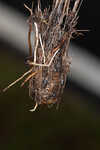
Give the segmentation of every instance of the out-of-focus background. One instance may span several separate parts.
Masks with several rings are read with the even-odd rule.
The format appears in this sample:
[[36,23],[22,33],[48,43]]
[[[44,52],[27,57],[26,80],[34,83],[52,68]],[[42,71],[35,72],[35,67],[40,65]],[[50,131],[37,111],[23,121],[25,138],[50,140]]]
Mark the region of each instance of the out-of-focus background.
[[[33,101],[29,98],[28,93],[28,85],[26,84],[24,88],[20,88],[20,82],[6,92],[4,93],[0,92],[0,149],[3,150],[38,150],[42,149],[47,150],[67,150],[65,149],[72,150],[100,150],[100,76],[100,52],[99,50],[100,46],[99,42],[100,24],[99,19],[100,15],[99,10],[99,1],[88,1],[84,0],[80,10],[79,15],[78,29],[87,29],[91,31],[84,33],[84,35],[72,40],[69,50],[70,55],[72,58],[72,62],[71,71],[67,80],[66,87],[64,91],[62,104],[60,106],[59,110],[56,110],[55,107],[49,109],[44,106],[39,107],[34,113],[28,112],[33,106]],[[25,64],[25,59],[28,55],[27,35],[28,29],[27,20],[29,13],[23,6],[24,3],[31,7],[31,0],[0,0],[0,89],[2,89],[10,83],[22,75],[28,68]],[[48,4],[51,1],[42,0],[43,6]]]

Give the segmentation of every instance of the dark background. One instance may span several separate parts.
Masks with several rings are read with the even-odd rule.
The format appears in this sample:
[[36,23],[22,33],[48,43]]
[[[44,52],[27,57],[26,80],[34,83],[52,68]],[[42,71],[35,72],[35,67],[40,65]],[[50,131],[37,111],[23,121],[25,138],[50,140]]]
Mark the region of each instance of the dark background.
[[[86,35],[85,36],[78,39],[75,39],[74,42],[75,42],[86,48],[95,55],[98,56],[100,56],[99,47],[100,49],[99,39],[100,27],[100,23],[99,19],[100,15],[99,10],[99,6],[100,2],[99,1],[93,2],[95,1],[83,0],[83,5],[82,3],[81,9],[79,13],[80,18],[79,19],[78,26],[79,28],[84,30],[85,29],[89,30],[89,32],[84,34]],[[26,10],[23,6],[24,3],[31,7],[31,4],[32,0],[15,0],[17,1],[9,0],[2,0],[0,1],[4,2],[10,6],[15,7],[13,8],[21,12],[22,14],[27,15]],[[50,4],[51,1],[50,0],[46,1],[48,0],[42,0],[42,5],[43,7],[48,6],[48,2]],[[37,0],[34,0],[34,5],[36,5]]]
[[[59,110],[56,110],[55,107],[49,109],[44,106],[39,107],[34,113],[29,113],[31,112],[27,111],[33,107],[33,102],[28,96],[28,91],[27,84],[24,88],[20,88],[20,83],[14,87],[10,89],[5,93],[1,93],[0,98],[0,149],[3,150],[34,150],[34,149],[38,150],[42,149],[47,150],[61,150],[65,149],[72,150],[72,149],[79,150],[100,150],[100,109],[99,111],[100,105],[99,98],[92,93],[88,92],[78,85],[73,82],[68,78],[67,84],[63,96],[63,100]],[[99,10],[99,1],[95,1],[84,0],[81,9],[79,13],[80,19],[79,17],[78,28],[81,29],[87,29],[91,31],[84,33],[84,36],[79,37],[73,40],[73,43],[77,44],[87,49],[87,51],[91,53],[99,58],[100,56],[99,48],[100,48],[99,40],[100,26],[99,19],[100,15]],[[1,39],[0,40],[0,50],[1,48],[0,55],[0,84],[1,88],[5,87],[9,81],[13,81],[24,72],[27,70],[23,62],[25,61],[24,55],[15,51],[13,47]],[[18,0],[14,1],[8,0],[2,0],[3,3],[14,8],[17,12],[18,11],[24,15],[24,16],[28,16],[27,10],[23,6],[24,3],[31,7],[31,0]],[[49,1],[43,0],[43,6],[48,5]]]

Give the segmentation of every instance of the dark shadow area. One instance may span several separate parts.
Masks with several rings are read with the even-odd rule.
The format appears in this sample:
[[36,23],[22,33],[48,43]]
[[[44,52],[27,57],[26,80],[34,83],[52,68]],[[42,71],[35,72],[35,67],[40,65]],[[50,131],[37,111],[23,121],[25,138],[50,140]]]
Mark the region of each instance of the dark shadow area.
[[[87,93],[78,87],[69,80],[69,86],[66,86],[63,96],[63,99],[58,110],[56,110],[55,106],[51,108],[47,108],[47,106],[42,106],[37,109],[34,113],[28,111],[33,107],[34,103],[28,96],[28,83],[22,88],[19,87],[21,82],[17,84],[6,92],[5,93],[1,93],[0,98],[0,116],[1,120],[0,127],[0,147],[4,150],[8,149],[12,150],[13,149],[17,150],[17,149],[21,150],[36,149],[38,150],[42,148],[45,150],[48,149],[66,149],[85,150],[83,149],[90,150],[100,150],[100,141],[99,143],[100,135],[100,113],[97,108],[97,105],[91,102],[98,100],[92,95]],[[0,82],[1,89],[3,88],[23,74],[27,69],[23,62],[24,62],[24,58],[21,56],[12,54],[11,50],[8,55],[7,49],[3,48],[3,44],[1,50],[0,69],[1,67],[0,75],[0,79],[2,79]],[[12,49],[9,46],[8,49]]]

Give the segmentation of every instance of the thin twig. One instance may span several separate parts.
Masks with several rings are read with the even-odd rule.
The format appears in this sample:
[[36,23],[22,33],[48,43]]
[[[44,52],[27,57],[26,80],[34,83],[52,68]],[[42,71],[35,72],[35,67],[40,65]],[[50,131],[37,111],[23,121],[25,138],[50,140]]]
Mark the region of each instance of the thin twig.
[[21,80],[27,75],[32,72],[32,69],[31,69],[25,73],[19,78],[8,86],[7,87],[3,89],[3,93],[4,92],[14,85],[15,84]]
[[25,4],[24,3],[24,7],[29,10],[30,14],[32,15],[33,14],[32,9],[31,9]]
[[39,73],[37,72],[33,72],[33,73],[29,75],[21,85],[21,87],[23,87],[25,83],[31,79],[36,73]]
[[44,63],[44,65],[46,60],[45,55],[44,48],[41,37],[41,34],[39,34],[39,37],[42,50],[43,54],[43,56],[44,60],[43,58]]
[[40,0],[38,0],[38,11],[41,11]]
[[36,63],[36,56],[38,45],[39,39],[38,35],[39,36],[37,23],[35,21],[34,23],[36,31],[36,43],[34,53],[34,63]]
[[65,0],[64,8],[63,11],[63,15],[66,11],[66,10],[69,0]]
[[34,112],[38,106],[38,105],[37,101],[33,109],[29,110],[32,112]]
[[74,4],[74,6],[72,12],[75,13],[79,4],[80,0],[76,0]]
[[56,0],[55,7],[56,9],[58,7],[59,3],[60,0]]
[[78,14],[78,13],[83,2],[83,0],[81,0],[81,1],[77,10],[76,14]]
[[49,63],[48,66],[49,67],[53,61],[54,58],[60,49],[58,49],[54,54]]
[[29,27],[28,38],[28,42],[29,52],[29,56],[32,57],[32,52],[31,39],[31,35],[32,29],[32,25],[30,23]]
[[68,15],[69,10],[70,0],[68,0],[68,1],[66,5],[66,14]]
[[43,67],[49,67],[51,64],[54,58],[60,49],[58,49],[54,54],[49,63],[49,64],[44,63],[46,64],[40,64],[32,62],[27,63],[30,65]]

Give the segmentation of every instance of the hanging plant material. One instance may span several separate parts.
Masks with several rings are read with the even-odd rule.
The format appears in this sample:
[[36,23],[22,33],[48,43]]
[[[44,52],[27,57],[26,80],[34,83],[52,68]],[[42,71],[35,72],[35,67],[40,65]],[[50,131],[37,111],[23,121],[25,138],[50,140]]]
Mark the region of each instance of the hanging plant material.
[[[68,55],[68,49],[70,41],[73,35],[77,33],[76,26],[78,18],[78,13],[83,0],[76,0],[73,1],[69,0],[53,0],[52,6],[51,9],[46,8],[42,10],[40,0],[38,0],[38,4],[33,14],[33,8],[30,9],[27,5],[23,5],[29,10],[30,14],[28,21],[29,26],[28,37],[29,54],[29,58],[27,61],[28,66],[29,64],[30,69],[18,79],[3,90],[4,91],[5,91],[16,83],[21,80],[26,76],[27,76],[23,83],[20,85],[23,86],[28,80],[29,84],[29,95],[35,102],[35,107],[30,111],[35,111],[38,105],[44,104],[49,105],[55,104],[59,104],[61,100],[62,95],[66,82],[67,75],[70,70],[71,59]],[[31,37],[34,32],[34,38]]]

